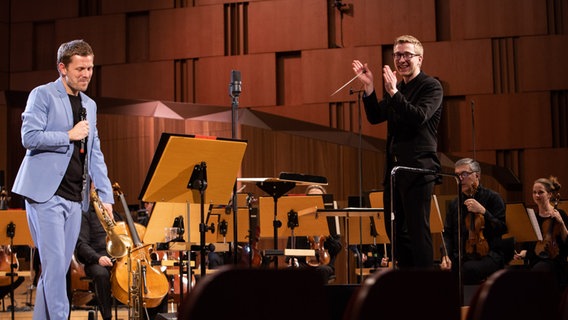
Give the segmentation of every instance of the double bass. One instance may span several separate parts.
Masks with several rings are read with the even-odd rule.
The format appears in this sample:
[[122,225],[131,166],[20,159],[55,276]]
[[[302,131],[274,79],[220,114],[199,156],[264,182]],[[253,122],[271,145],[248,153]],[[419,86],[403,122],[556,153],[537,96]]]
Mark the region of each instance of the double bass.
[[126,305],[137,307],[136,302],[136,298],[132,299],[131,294],[133,292],[137,293],[140,300],[139,305],[143,302],[144,306],[150,308],[157,307],[169,291],[169,283],[164,273],[152,267],[149,249],[149,245],[144,245],[140,239],[123,194],[117,182],[113,186],[114,192],[120,199],[124,207],[126,220],[133,244],[130,254],[117,260],[113,267],[111,275],[111,289],[114,296],[117,300]]

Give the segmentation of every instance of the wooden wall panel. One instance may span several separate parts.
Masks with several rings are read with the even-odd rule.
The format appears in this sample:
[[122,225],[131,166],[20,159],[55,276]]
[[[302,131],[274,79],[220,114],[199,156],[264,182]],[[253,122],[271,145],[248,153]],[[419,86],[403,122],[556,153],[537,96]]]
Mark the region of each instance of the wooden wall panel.
[[456,40],[461,39],[469,39],[507,37],[534,35],[542,35],[547,33],[546,1],[538,0],[503,0],[499,1],[487,0],[451,0],[451,19],[452,39]]
[[1,43],[0,50],[0,72],[9,72],[10,68],[10,58],[9,33],[10,29],[7,23],[2,22],[0,25],[0,45]]
[[[568,148],[561,148],[559,149],[530,149],[525,151],[523,159],[525,170],[521,180],[525,182],[523,186],[523,193],[526,204],[533,204],[531,193],[532,191],[533,182],[537,179],[543,177],[548,177],[552,175],[557,177],[562,185],[566,186],[568,182],[568,166],[566,166],[566,159],[568,159]],[[566,193],[561,190],[562,197],[566,199]],[[533,130],[534,133],[538,132]]]
[[21,0],[19,1],[10,1],[11,5],[11,17],[13,22],[34,21],[43,21],[77,17],[79,10],[79,1],[73,0]]
[[266,1],[249,3],[249,53],[279,52],[323,48],[328,47],[327,26],[327,1],[313,0],[289,0],[285,1]]
[[241,107],[248,107],[276,105],[276,63],[274,54],[257,54],[253,55],[249,55],[225,57],[200,58],[196,63],[195,74],[196,102],[199,103],[230,106],[232,102],[228,92],[230,80],[231,70],[237,70],[241,71],[242,84],[242,92],[240,96],[239,101]]
[[132,12],[165,9],[169,9],[174,7],[174,1],[168,0],[124,0],[120,1],[110,0],[100,0],[101,6],[101,13],[107,15],[105,14],[110,14]]
[[[532,94],[492,95],[471,96],[466,99],[475,101],[475,122],[476,144],[478,150],[485,150],[527,148],[544,148],[552,146],[551,112],[549,107],[545,107],[549,104],[550,97],[548,93],[536,93]],[[463,108],[461,118],[471,125],[471,109]],[[466,144],[470,145],[471,137],[465,136]]]
[[428,43],[424,44],[424,57],[422,69],[429,75],[437,77],[443,84],[445,96],[452,96],[468,94],[477,94],[492,93],[493,89],[492,58],[491,42],[485,38],[484,40],[460,41]]
[[179,59],[197,57],[219,56],[224,54],[224,35],[223,6],[219,5],[217,6],[209,6],[189,8],[166,10],[150,11],[150,26],[149,30],[150,34],[150,60]]
[[[99,76],[101,79],[101,95],[105,97],[114,97],[118,98],[137,97],[141,99],[174,101],[174,70],[172,61],[162,61],[158,62],[131,64],[124,64],[103,66]],[[126,77],[129,81],[124,81]]]
[[55,81],[59,76],[55,67],[55,62],[53,70],[44,70],[40,71],[28,72],[12,73],[10,77],[10,89],[13,90],[30,91],[37,86],[45,83]]
[[436,25],[435,4],[435,0],[424,0],[420,1],[406,0],[393,1],[383,0],[355,0],[353,3],[354,16],[344,15],[344,34],[346,46],[390,45],[392,48],[395,38],[403,34],[411,34],[417,37],[423,43],[436,41]]
[[[33,67],[33,23],[15,23],[11,25],[11,38],[7,38],[6,40],[10,40],[10,47],[8,48],[10,53],[10,66],[11,72],[31,71]],[[54,70],[55,68],[55,60],[54,62]]]
[[277,55],[277,105],[301,105],[303,102],[303,85],[301,75],[302,71],[301,58],[300,54],[285,55]]
[[[5,98],[3,91],[0,91],[0,146],[6,146],[8,139],[8,110]],[[4,180],[6,180],[7,165],[8,161],[7,153],[3,149],[0,153],[0,171],[4,171]],[[0,186],[6,186],[5,181],[0,181]]]
[[73,19],[59,20],[56,23],[56,27],[55,31],[57,47],[62,43],[75,39],[82,39],[88,42],[91,46],[95,54],[95,64],[100,65],[124,63],[126,56],[126,29],[125,24],[126,22],[124,14],[115,15],[97,16]]
[[528,37],[518,39],[518,68],[519,88],[521,92],[528,91],[568,90],[568,82],[565,76],[568,72],[568,63],[558,63],[565,59],[565,53],[568,49],[568,35],[560,35],[556,36]]
[[295,106],[288,105],[282,106],[278,106],[255,108],[257,110],[264,112],[282,116],[309,122],[325,126],[330,126],[330,108],[328,104],[322,103],[320,104],[307,104]]
[[5,72],[0,72],[0,90],[4,90],[9,88],[10,78],[10,77],[9,73]]
[[381,47],[369,46],[371,47],[356,47],[341,49],[311,50],[302,52],[302,78],[304,103],[308,104],[315,103],[321,103],[337,101],[352,101],[356,100],[356,95],[349,95],[349,88],[357,89],[361,87],[361,83],[356,80],[332,97],[331,94],[338,89],[348,81],[354,77],[352,66],[352,60],[357,59],[368,64],[369,68],[375,77],[375,89],[382,92],[382,83],[381,79],[382,69]]
[[[442,119],[439,125],[438,151],[443,152],[454,152],[458,150],[470,150],[471,144],[471,138],[466,140],[466,136],[471,134],[471,118],[469,119],[469,123],[462,117],[464,108],[470,108],[469,103],[463,99],[455,98],[446,98],[443,102]],[[442,136],[441,133],[445,133]]]

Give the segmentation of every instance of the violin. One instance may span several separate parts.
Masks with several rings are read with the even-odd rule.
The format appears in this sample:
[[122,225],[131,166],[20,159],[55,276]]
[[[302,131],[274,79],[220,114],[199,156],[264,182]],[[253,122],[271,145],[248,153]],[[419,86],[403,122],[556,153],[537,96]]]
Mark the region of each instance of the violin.
[[[561,233],[562,225],[555,220],[552,216],[545,219],[542,223],[541,229],[543,232],[543,240],[537,242],[535,248],[535,252],[540,258],[545,259],[553,259],[557,257],[560,251],[559,246],[557,240]],[[558,200],[555,200],[554,210],[557,210]]]
[[540,258],[545,259],[554,259],[559,253],[559,246],[556,240],[560,233],[560,229],[561,225],[552,217],[548,217],[543,221],[542,226],[542,230],[546,232],[543,233],[543,240],[538,241],[535,247],[535,252]]
[[328,252],[324,247],[324,243],[327,237],[324,236],[308,236],[308,240],[310,244],[311,249],[315,250],[315,256],[307,257],[306,262],[309,266],[316,267],[322,265],[328,265],[330,261],[330,256]]
[[[483,230],[485,225],[485,219],[483,214],[479,214],[468,211],[465,220],[466,229],[468,232],[468,239],[466,240],[465,249],[466,253],[473,256],[482,257],[487,255],[489,251],[489,247],[488,243],[483,234]],[[477,190],[476,186],[474,186],[472,196]]]
[[[14,272],[19,269],[19,262],[16,253],[12,252],[10,245],[0,245],[0,271],[4,271],[7,275],[12,271],[12,267]],[[4,276],[0,276],[0,286],[6,286],[10,285],[11,281],[11,277],[8,275]]]

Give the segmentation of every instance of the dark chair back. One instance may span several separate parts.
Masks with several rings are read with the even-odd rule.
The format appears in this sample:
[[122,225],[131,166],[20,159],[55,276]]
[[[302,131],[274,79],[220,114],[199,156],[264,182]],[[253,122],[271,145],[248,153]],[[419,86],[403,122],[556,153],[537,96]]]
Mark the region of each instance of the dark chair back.
[[366,278],[359,289],[353,296],[346,311],[344,318],[346,320],[395,319],[399,320],[412,319],[435,319],[460,320],[460,302],[457,278],[450,272],[434,270],[395,270],[389,269],[384,271],[379,271]]
[[180,306],[178,318],[183,320],[216,319],[245,319],[249,320],[262,319],[287,319],[304,319],[308,320],[319,319],[330,320],[329,308],[322,278],[316,271],[301,269],[265,269],[225,267],[215,273],[207,276],[196,284]]
[[498,271],[492,275],[481,285],[473,298],[467,314],[467,320],[512,319],[556,319],[559,302],[559,294],[553,278],[550,274],[526,270],[508,269],[504,269]]

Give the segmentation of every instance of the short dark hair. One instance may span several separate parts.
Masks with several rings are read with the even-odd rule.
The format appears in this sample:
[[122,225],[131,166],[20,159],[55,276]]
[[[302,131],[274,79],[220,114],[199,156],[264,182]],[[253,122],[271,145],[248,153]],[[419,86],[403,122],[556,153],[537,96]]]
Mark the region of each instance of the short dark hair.
[[83,40],[74,40],[61,44],[58,50],[57,55],[57,65],[63,63],[66,67],[71,61],[72,56],[77,55],[85,57],[86,56],[94,56],[93,50],[89,44]]

